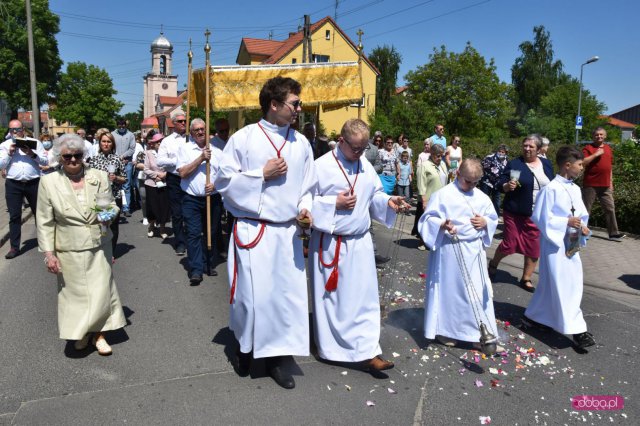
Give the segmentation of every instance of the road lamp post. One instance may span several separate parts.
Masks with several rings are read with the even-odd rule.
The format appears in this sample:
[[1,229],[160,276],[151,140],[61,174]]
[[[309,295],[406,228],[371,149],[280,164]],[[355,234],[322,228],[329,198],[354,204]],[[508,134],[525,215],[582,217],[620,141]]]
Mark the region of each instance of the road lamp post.
[[[583,72],[583,68],[585,65],[593,63],[599,60],[599,56],[594,56],[581,65],[580,78],[579,100],[578,107],[578,111],[576,119],[575,142],[576,146],[578,143],[578,136],[579,132],[578,123],[578,117],[580,117],[581,111],[582,86]],[[580,127],[582,127],[581,125],[580,123]]]

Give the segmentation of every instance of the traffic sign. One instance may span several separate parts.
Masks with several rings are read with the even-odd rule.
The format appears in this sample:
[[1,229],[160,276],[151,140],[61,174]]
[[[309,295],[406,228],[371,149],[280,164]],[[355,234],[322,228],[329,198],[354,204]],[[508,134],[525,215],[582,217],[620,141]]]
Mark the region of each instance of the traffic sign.
[[583,117],[581,116],[576,116],[575,129],[580,130],[583,128]]

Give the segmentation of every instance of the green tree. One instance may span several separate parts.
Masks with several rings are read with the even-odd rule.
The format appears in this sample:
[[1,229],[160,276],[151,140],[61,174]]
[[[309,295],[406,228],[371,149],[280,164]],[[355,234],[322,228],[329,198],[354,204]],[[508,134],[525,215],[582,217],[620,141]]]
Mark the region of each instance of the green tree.
[[88,65],[82,62],[73,62],[68,64],[66,72],[62,74],[57,87],[57,97],[54,102],[55,108],[50,109],[53,117],[60,122],[67,121],[77,126],[91,129],[103,127],[110,128],[114,126],[117,112],[122,108],[123,104],[112,97],[117,93],[113,86],[112,80],[106,71],[94,65]]
[[383,113],[389,113],[391,106],[391,100],[395,95],[397,81],[397,77],[402,59],[400,53],[392,46],[385,46],[374,48],[368,58],[377,68],[381,74],[377,77],[376,98],[376,107]]
[[521,54],[516,60],[511,69],[516,106],[516,113],[519,118],[524,118],[528,111],[538,107],[542,98],[555,86],[563,82],[567,82],[568,78],[563,72],[563,66],[561,60],[554,60],[554,54],[550,34],[543,26],[537,26],[533,28],[534,40],[521,43],[519,47]]
[[133,132],[137,131],[141,129],[141,123],[143,119],[142,114],[138,111],[134,112],[128,112],[121,117],[128,121],[128,125],[129,123],[128,129]]
[[448,52],[443,45],[440,50],[434,49],[429,62],[408,73],[405,78],[408,83],[410,95],[414,102],[420,103],[439,121],[443,122],[450,133],[458,133],[466,137],[475,136],[483,137],[497,129],[506,129],[507,119],[512,115],[513,109],[510,86],[500,81],[497,75],[493,59],[488,62],[468,42],[462,53]]
[[[556,86],[541,98],[539,107],[534,110],[529,110],[519,128],[522,133],[539,133],[548,137],[551,141],[565,144],[574,143],[575,139],[575,117],[578,103],[579,83],[575,78],[566,83]],[[584,128],[580,135],[580,139],[590,140],[590,131],[597,126],[603,126],[607,128],[609,139],[619,137],[619,131],[606,126],[606,118],[599,118],[605,109],[605,104],[599,101],[587,90],[583,88],[581,114],[584,118]]]
[[[6,99],[14,113],[20,108],[31,109],[27,33],[25,2],[21,0],[1,0],[0,5],[0,77],[0,98]],[[54,93],[59,76],[62,61],[59,56],[58,46],[55,36],[59,31],[59,17],[49,11],[49,5],[47,0],[32,0],[32,17],[38,100],[41,105],[49,101],[49,94]]]

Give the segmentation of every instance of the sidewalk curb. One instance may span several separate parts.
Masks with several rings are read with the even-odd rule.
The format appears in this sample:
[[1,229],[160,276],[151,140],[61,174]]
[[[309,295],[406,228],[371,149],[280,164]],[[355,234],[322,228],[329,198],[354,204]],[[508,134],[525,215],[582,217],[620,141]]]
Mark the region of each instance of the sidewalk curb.
[[[6,224],[0,231],[0,249],[9,239],[10,235],[9,224]],[[25,210],[24,209],[22,214],[21,225],[25,223],[27,221],[32,217],[33,217],[33,213],[30,208],[29,208]]]

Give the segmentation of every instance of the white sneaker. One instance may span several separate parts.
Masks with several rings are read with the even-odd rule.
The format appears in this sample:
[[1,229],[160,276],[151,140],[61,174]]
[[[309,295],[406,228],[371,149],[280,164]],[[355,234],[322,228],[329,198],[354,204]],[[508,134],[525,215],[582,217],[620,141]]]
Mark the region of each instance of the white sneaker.
[[456,339],[451,339],[447,337],[439,335],[436,335],[436,340],[441,344],[447,347],[454,347],[457,343]]
[[142,221],[142,223],[144,226],[148,226],[149,223],[146,217],[144,217]]
[[98,353],[103,356],[107,356],[112,354],[112,350],[110,346],[106,341],[105,337],[101,335],[99,339],[94,336],[92,343],[96,348]]

